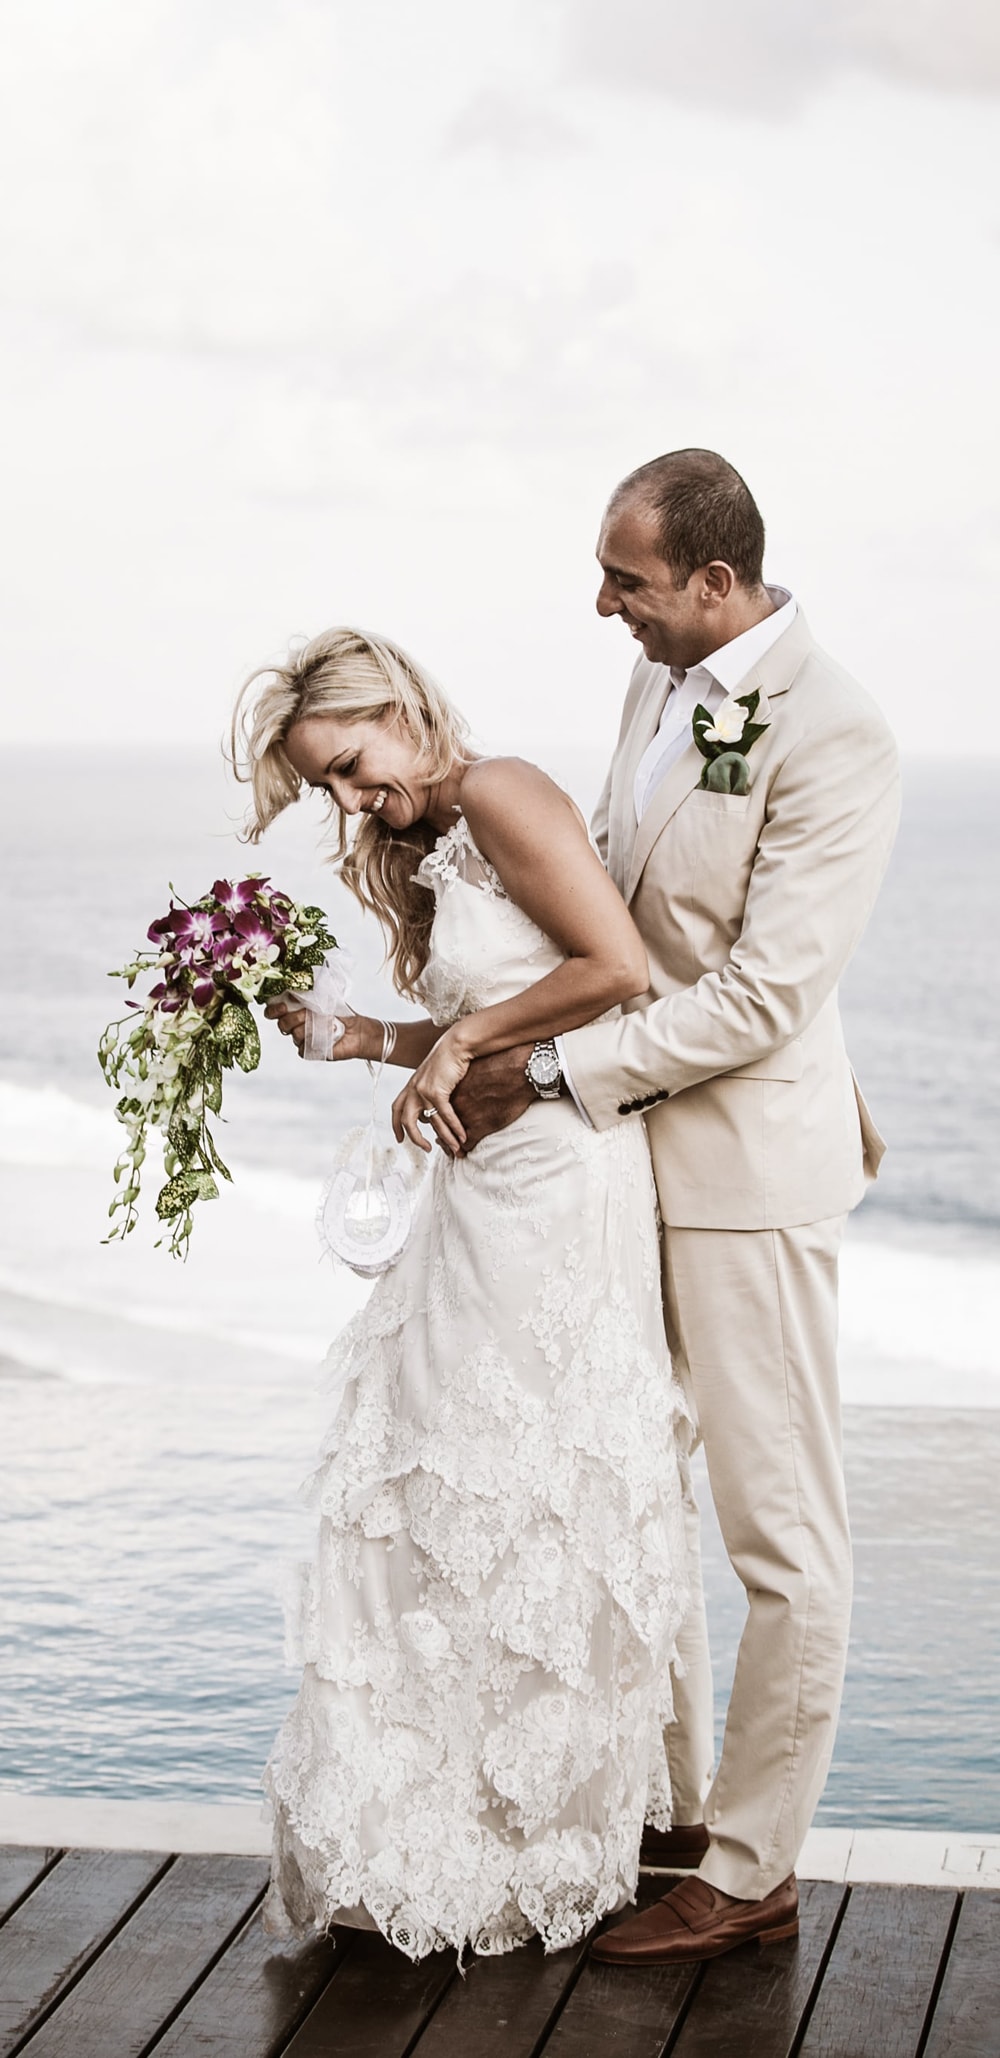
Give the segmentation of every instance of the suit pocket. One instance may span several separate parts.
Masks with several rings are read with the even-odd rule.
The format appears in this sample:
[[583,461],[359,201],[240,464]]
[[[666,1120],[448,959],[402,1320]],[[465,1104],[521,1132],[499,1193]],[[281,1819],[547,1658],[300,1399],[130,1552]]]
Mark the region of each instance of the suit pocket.
[[684,812],[689,810],[693,813],[738,819],[746,814],[751,800],[751,792],[740,795],[720,793],[696,787],[683,804]]
[[765,1079],[790,1082],[801,1080],[804,1067],[804,1060],[801,1040],[795,1037],[785,1046],[756,1061],[720,1076],[730,1079]]

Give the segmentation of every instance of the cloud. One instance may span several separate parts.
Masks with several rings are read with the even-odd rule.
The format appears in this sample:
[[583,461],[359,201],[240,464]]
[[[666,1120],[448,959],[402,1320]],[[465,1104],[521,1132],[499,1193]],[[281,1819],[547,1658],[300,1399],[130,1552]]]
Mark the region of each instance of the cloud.
[[791,113],[807,97],[842,72],[862,70],[896,82],[977,95],[1000,92],[1000,13],[995,0],[812,0],[715,0],[711,8],[692,6],[691,0],[618,0],[612,19],[603,0],[567,0],[565,23],[571,71],[636,91],[645,87],[690,102],[727,105],[751,115]]
[[494,89],[483,89],[470,99],[451,123],[445,137],[445,147],[452,155],[479,149],[493,149],[502,155],[523,158],[549,158],[582,149],[584,145],[579,131],[551,110],[514,94]]

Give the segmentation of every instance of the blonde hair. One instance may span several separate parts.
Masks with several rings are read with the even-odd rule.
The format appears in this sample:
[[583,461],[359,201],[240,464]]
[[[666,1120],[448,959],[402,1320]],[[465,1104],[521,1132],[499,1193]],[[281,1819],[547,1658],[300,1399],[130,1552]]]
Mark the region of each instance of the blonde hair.
[[[284,741],[296,723],[327,714],[347,723],[376,719],[400,726],[418,749],[421,774],[432,783],[445,777],[456,760],[467,761],[468,727],[435,682],[398,645],[355,628],[341,627],[322,632],[277,664],[258,668],[246,681],[237,699],[231,728],[230,759],[236,778],[252,787],[253,803],[245,825],[245,839],[255,844],[278,814],[299,798],[304,783],[288,758]],[[416,866],[434,844],[438,833],[428,821],[418,821],[405,831],[395,831],[377,815],[365,814],[350,839],[345,815],[330,794],[327,805],[336,823],[336,839],[330,860],[361,905],[375,913],[386,931],[396,990],[411,996],[427,960],[434,905],[432,893],[414,881]]]

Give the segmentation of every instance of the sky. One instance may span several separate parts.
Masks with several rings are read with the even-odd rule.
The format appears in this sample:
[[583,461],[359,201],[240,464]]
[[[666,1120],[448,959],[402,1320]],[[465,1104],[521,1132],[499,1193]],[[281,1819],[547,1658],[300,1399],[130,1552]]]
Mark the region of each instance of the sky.
[[1000,753],[991,610],[999,566],[1000,12],[990,0],[630,0],[516,0],[492,9],[436,0],[6,0],[0,106],[0,381],[4,418],[0,519],[1,737],[53,745],[195,743],[215,748],[240,679],[303,635],[350,620],[397,638],[439,677],[488,746],[611,745],[634,651],[621,625],[597,620],[594,551],[602,507],[617,478],[657,452],[694,443],[722,450],[746,476],[768,524],[767,575],[794,588],[816,635],[877,694],[907,751]]

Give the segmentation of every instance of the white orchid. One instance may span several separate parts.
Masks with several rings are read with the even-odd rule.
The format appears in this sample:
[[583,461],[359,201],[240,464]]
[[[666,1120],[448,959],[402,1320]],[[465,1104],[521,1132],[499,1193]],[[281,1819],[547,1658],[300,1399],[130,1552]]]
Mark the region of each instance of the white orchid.
[[723,702],[716,713],[713,725],[704,729],[702,733],[706,741],[730,746],[741,741],[749,716],[749,710],[730,694]]

